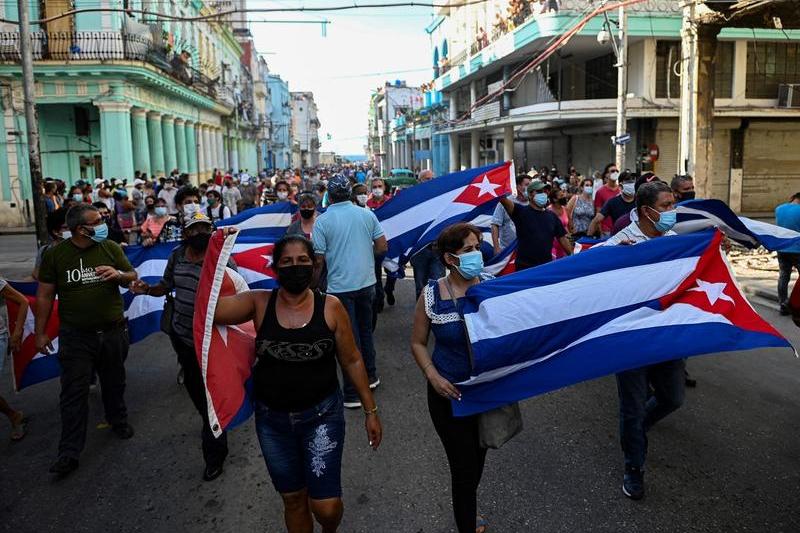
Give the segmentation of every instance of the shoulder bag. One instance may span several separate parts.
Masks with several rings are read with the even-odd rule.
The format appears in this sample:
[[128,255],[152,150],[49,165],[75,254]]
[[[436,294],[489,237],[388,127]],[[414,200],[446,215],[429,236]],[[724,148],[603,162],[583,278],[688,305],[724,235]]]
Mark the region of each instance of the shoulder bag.
[[[523,423],[518,401],[484,412],[477,415],[479,434],[479,443],[482,448],[498,449],[523,430]],[[464,316],[451,288],[449,281],[445,276],[444,282],[450,297],[460,318],[467,344],[471,367],[474,367],[473,354]]]

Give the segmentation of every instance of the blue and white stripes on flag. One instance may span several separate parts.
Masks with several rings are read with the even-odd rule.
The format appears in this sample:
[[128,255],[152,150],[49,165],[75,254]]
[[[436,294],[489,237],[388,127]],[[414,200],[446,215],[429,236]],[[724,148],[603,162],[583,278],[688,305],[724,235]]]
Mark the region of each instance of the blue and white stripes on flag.
[[791,249],[800,245],[800,233],[772,224],[738,216],[734,213],[726,203],[717,199],[698,199],[682,202],[676,206],[678,216],[674,231],[679,234],[685,234],[703,230],[714,227],[718,228],[730,238],[748,248],[755,248],[762,246],[771,251],[779,251]]
[[384,264],[389,270],[394,271],[401,267],[415,254],[436,240],[443,229],[457,222],[471,222],[482,228],[488,228],[492,214],[500,198],[511,192],[514,175],[512,162],[505,162],[442,176],[401,191],[383,206],[376,210],[375,214],[384,230],[388,243],[388,250]]
[[241,236],[254,237],[260,237],[275,242],[281,238],[292,221],[293,216],[297,210],[297,206],[288,201],[249,209],[229,218],[219,221],[214,225],[218,228],[234,226],[238,228]]
[[473,354],[473,370],[469,380],[458,384],[463,400],[452,403],[455,415],[462,416],[477,413],[586,380],[673,359],[706,354],[782,347],[793,354],[792,346],[750,306],[739,289],[720,250],[721,233],[708,231],[681,236],[663,237],[632,246],[596,247],[590,253],[580,254],[473,286],[467,292],[464,311]]

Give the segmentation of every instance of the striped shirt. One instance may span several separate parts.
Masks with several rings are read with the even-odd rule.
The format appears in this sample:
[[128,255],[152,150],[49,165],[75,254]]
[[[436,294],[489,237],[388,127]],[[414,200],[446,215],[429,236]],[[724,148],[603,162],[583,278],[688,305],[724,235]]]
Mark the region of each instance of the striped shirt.
[[[170,292],[174,292],[174,301],[172,327],[176,336],[189,346],[194,346],[193,318],[196,293],[204,261],[194,262],[190,261],[185,257],[186,245],[182,244],[170,254],[161,282]],[[236,269],[235,263],[230,259],[227,266]]]

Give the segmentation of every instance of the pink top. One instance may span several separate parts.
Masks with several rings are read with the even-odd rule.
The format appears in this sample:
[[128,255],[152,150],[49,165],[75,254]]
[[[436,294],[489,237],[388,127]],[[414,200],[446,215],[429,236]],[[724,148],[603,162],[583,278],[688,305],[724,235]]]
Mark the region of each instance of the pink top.
[[[554,259],[565,257],[567,255],[566,252],[559,241],[554,238],[553,243],[552,252],[551,252]],[[562,211],[559,215],[551,206],[550,210],[558,217],[567,233],[569,233],[568,227],[569,221],[568,214],[566,208],[562,207]]]
[[[608,200],[617,196],[621,193],[621,188],[611,189],[606,185],[602,185],[596,192],[594,203],[596,212],[599,212]],[[611,217],[605,217],[601,224],[601,231],[605,234],[609,234],[614,226]]]
[[156,217],[152,215],[148,215],[146,219],[142,224],[140,228],[142,234],[148,233],[152,234],[153,238],[158,238],[158,237],[166,222],[170,220],[170,216]]

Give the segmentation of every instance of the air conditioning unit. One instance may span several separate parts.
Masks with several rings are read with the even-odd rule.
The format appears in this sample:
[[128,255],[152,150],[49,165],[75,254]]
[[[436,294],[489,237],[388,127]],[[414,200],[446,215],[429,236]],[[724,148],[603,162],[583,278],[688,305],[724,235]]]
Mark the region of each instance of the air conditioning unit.
[[800,108],[800,84],[779,84],[778,107],[785,108]]

